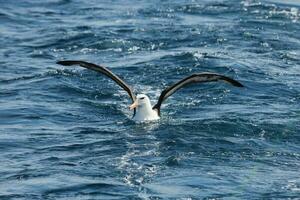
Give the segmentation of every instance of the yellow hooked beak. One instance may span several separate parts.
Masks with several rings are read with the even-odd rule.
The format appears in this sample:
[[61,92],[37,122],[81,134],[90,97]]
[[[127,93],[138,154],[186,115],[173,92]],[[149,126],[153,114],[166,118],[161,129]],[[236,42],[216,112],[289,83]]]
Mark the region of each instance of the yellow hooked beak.
[[130,110],[131,110],[137,107],[138,105],[137,99],[135,102],[134,100],[134,103],[129,106]]

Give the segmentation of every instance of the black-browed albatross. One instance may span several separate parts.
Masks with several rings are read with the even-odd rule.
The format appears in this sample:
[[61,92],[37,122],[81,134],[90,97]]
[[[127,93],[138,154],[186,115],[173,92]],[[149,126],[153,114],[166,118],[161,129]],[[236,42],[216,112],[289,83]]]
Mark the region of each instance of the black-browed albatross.
[[129,108],[134,110],[133,120],[138,121],[143,121],[156,120],[160,119],[160,111],[161,105],[168,97],[181,88],[189,84],[195,83],[208,82],[212,82],[221,80],[231,84],[237,87],[243,87],[243,85],[237,81],[225,76],[219,74],[206,72],[193,74],[187,77],[168,87],[162,91],[157,103],[152,107],[150,100],[148,96],[144,94],[139,94],[135,95],[131,87],[127,85],[124,81],[105,67],[91,63],[83,61],[71,60],[67,60],[63,61],[59,61],[56,63],[64,66],[79,65],[82,67],[96,71],[101,73],[112,79],[114,81],[126,91],[129,95],[132,101],[132,105],[129,106]]

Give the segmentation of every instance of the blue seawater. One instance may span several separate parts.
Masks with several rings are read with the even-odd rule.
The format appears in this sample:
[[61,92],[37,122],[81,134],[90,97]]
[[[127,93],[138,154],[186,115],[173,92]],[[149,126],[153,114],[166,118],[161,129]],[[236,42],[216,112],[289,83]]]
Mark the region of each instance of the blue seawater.
[[[212,0],[166,0],[162,1],[130,0],[87,1],[79,0],[33,0],[11,1],[0,0],[0,192],[0,199],[180,199],[300,199],[300,2],[295,0]],[[125,91],[102,75],[79,67],[64,67],[57,65],[56,60],[77,59],[104,65],[123,78],[139,92],[147,93],[154,103],[163,89],[178,80],[193,73],[207,71],[225,74],[242,82],[246,88],[236,88],[222,82],[193,85],[179,91],[165,102],[162,109],[162,120],[153,123],[137,124],[131,121],[132,112],[127,109],[130,101]]]

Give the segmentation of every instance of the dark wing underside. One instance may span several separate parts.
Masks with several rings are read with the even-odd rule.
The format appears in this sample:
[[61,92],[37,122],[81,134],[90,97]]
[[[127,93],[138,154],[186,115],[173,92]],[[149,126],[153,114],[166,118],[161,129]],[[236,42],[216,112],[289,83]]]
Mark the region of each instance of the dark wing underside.
[[[66,66],[79,65],[82,67],[96,71],[101,73],[112,79],[114,81],[128,93],[132,101],[133,102],[134,102],[136,98],[132,90],[129,85],[128,85],[120,78],[105,67],[83,61],[79,61],[67,60],[65,61],[58,61],[57,64],[58,64]],[[135,114],[135,109],[134,112]]]
[[206,73],[199,73],[193,74],[183,79],[162,91],[162,92],[156,105],[155,104],[153,108],[154,110],[155,108],[160,116],[160,109],[161,105],[165,99],[166,99],[175,92],[179,89],[185,86],[193,83],[212,82],[218,81],[221,80],[231,84],[234,86],[239,87],[243,87],[243,85],[237,81],[225,76],[219,74],[213,73],[208,73],[204,72]]

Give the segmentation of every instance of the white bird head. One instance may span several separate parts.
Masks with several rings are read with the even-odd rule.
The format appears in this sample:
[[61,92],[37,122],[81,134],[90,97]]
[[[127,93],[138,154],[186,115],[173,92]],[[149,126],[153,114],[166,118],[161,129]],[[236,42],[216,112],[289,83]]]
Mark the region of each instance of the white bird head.
[[147,108],[151,108],[151,104],[150,100],[148,96],[144,94],[138,94],[136,97],[136,99],[132,105],[131,104],[129,108],[131,109],[131,110],[135,108],[138,110],[147,109]]

